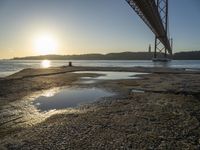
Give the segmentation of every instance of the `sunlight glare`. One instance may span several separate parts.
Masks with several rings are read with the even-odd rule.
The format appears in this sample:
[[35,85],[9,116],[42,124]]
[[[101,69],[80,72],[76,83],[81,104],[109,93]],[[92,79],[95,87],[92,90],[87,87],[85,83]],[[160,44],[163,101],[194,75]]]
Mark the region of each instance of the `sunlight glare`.
[[47,60],[43,60],[41,63],[41,67],[44,68],[49,68],[51,65],[51,61]]
[[55,54],[58,44],[57,46],[57,42],[51,35],[45,34],[47,35],[43,35],[37,38],[36,38],[35,42],[34,46],[35,44],[35,48],[37,52],[41,55]]

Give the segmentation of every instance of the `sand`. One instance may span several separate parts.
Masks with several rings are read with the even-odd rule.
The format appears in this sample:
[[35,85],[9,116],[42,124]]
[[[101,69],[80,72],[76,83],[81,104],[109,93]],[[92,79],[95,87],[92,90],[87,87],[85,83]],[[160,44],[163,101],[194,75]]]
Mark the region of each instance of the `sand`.
[[[0,80],[0,114],[1,118],[0,125],[0,149],[95,149],[200,149],[200,88],[200,72],[185,71],[184,69],[146,68],[142,67],[126,68],[82,67],[66,67],[62,67],[43,69],[25,69],[15,74]],[[86,74],[79,74],[73,73],[73,71],[86,71],[84,70],[115,71],[130,71],[151,73],[146,75],[140,75],[140,79],[106,81],[86,86],[92,86],[107,89],[118,93],[118,95],[112,98],[107,98],[92,104],[69,110],[64,110],[58,113],[53,113],[48,116],[43,115],[39,116],[37,111],[31,116],[33,109],[23,104],[28,101],[28,98],[31,94],[58,87],[67,86],[80,86],[77,81]],[[145,93],[133,93],[131,89],[143,90]],[[98,76],[98,74],[88,74],[86,76]]]

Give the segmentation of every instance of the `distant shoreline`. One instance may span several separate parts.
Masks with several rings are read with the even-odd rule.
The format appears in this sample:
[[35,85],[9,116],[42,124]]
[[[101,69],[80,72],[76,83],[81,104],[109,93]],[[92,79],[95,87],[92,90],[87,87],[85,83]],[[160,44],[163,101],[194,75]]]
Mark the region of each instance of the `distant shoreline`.
[[[15,57],[9,60],[42,60],[46,59],[51,60],[151,60],[153,57],[154,52],[120,52],[122,53],[117,53],[99,54],[91,54],[73,55],[45,55],[35,56],[19,57]],[[173,56],[168,56],[168,58],[175,60],[200,60],[200,51],[187,51],[189,52],[184,52],[174,53]],[[160,57],[162,57],[161,55]]]

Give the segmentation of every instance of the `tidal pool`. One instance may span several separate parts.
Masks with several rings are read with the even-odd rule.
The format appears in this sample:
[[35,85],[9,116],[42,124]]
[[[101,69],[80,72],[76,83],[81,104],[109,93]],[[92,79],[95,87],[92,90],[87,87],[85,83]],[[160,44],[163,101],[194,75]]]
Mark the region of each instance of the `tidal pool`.
[[140,75],[147,74],[149,73],[133,72],[123,72],[107,71],[77,71],[73,73],[79,73],[92,74],[90,73],[95,74],[100,74],[100,76],[96,77],[84,77],[80,78],[82,79],[81,83],[94,83],[96,79],[97,80],[113,80],[128,79],[138,79],[141,77],[136,77],[136,75]]
[[47,111],[56,109],[62,109],[71,107],[75,107],[82,104],[93,102],[100,99],[104,97],[108,97],[113,96],[116,94],[99,88],[81,88],[69,87],[65,87],[67,88],[63,88],[58,91],[47,94],[40,96],[33,101],[33,104],[41,111]]
[[143,90],[136,89],[132,89],[131,92],[134,93],[145,93],[145,91]]

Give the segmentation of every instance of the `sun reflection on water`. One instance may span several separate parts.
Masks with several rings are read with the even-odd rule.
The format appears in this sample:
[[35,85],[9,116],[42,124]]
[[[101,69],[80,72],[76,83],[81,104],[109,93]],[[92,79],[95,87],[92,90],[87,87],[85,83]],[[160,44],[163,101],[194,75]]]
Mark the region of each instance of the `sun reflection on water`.
[[47,90],[42,93],[42,96],[48,97],[52,97],[53,96],[57,93],[58,93],[60,89],[58,88],[52,88],[54,89]]
[[51,61],[47,60],[43,60],[41,63],[41,67],[44,68],[49,68],[51,65]]

